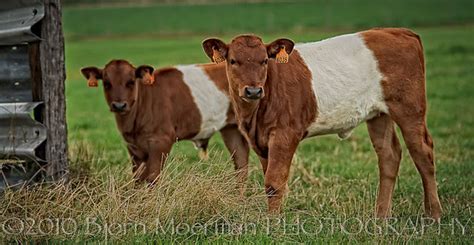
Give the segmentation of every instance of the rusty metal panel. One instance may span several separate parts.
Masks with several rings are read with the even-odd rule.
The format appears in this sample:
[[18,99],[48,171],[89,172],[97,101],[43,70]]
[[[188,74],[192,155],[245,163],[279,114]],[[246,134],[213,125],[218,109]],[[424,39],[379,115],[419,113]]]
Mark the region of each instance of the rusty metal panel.
[[0,46],[0,103],[5,102],[32,102],[32,87],[31,72],[29,62],[28,45],[14,45],[12,46]]
[[44,16],[44,6],[41,0],[1,0],[0,7],[0,45],[7,45],[25,43],[40,40],[39,35],[39,31],[36,25]]
[[42,103],[40,102],[30,102],[26,103],[0,103],[0,159],[19,159],[29,161],[45,161],[36,155],[36,149],[47,139],[47,131],[45,126],[32,118],[31,115],[35,107]]

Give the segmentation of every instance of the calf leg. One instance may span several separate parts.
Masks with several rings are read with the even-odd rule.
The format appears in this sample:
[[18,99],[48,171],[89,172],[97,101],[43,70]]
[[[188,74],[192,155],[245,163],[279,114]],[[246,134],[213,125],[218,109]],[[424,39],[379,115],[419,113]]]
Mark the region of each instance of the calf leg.
[[154,139],[148,139],[148,158],[145,163],[143,168],[140,172],[138,178],[142,181],[146,181],[150,183],[155,183],[158,178],[162,168],[170,151],[173,144],[172,140],[168,138],[158,138]]
[[441,205],[438,196],[436,180],[433,147],[433,142],[426,125],[426,98],[424,94],[424,87],[420,86],[416,91],[423,91],[417,96],[405,96],[398,100],[392,101],[388,101],[388,105],[391,117],[400,128],[407,147],[418,171],[421,176],[424,190],[424,202],[426,214],[438,220],[438,222],[441,215]]
[[132,173],[135,175],[139,170],[141,165],[143,161],[142,160],[137,158],[136,156],[132,155],[131,154],[132,164]]
[[406,145],[418,171],[421,176],[424,190],[424,201],[425,211],[428,216],[430,216],[439,221],[442,210],[438,195],[435,173],[434,155],[433,148],[433,142],[426,126],[426,123],[424,119],[419,119],[418,121],[411,119],[401,120],[399,123]]
[[299,138],[294,135],[292,135],[287,131],[282,131],[282,132],[271,134],[269,142],[269,153],[268,164],[265,173],[265,178],[264,182],[268,199],[268,209],[270,213],[280,213],[283,199],[288,190],[288,184],[289,172],[293,156],[299,143]]
[[264,176],[266,173],[266,172],[268,164],[268,160],[267,158],[259,157],[263,172]]
[[141,163],[142,163],[141,159],[140,159],[135,155],[134,154],[131,150],[128,150],[129,154],[132,164],[132,173],[134,173],[135,175],[135,173],[139,168]]
[[379,173],[379,186],[376,207],[376,216],[380,218],[390,217],[391,209],[392,196],[396,179],[398,175],[399,168],[401,157],[401,150],[399,141],[395,131],[393,120],[388,115],[384,114],[372,119],[367,122],[368,129],[371,141],[378,157]]
[[237,175],[238,180],[239,184],[240,194],[243,196],[245,192],[245,184],[247,179],[248,173],[248,164],[249,148],[248,144],[246,140],[242,135],[236,126],[231,126],[225,128],[221,130],[221,134],[223,138],[224,142],[232,157]]
[[142,172],[144,167],[144,164],[146,157],[147,154],[139,148],[128,143],[127,148],[132,164],[132,171],[134,179],[139,179],[140,172]]

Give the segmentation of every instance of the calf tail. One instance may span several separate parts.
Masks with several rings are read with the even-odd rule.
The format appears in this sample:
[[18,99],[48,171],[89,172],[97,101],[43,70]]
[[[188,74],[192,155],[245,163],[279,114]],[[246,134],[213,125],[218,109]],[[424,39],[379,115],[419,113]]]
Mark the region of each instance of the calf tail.
[[418,34],[408,29],[403,29],[406,35],[410,36],[417,39],[419,45],[418,54],[418,55],[420,59],[421,64],[423,68],[423,75],[425,75],[425,68],[424,51],[423,45],[420,37]]

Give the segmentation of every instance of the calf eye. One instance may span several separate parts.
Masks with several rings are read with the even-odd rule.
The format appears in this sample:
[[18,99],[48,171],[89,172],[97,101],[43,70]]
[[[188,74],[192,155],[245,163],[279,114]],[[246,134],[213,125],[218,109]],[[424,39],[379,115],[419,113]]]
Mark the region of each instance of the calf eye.
[[266,65],[268,62],[268,58],[266,58],[262,63],[262,65]]
[[135,84],[135,81],[133,80],[129,80],[128,82],[127,80],[126,86],[129,88],[133,88]]
[[230,62],[230,64],[234,65],[235,63],[236,65],[236,61],[233,59],[231,59]]
[[104,80],[103,85],[106,90],[109,90],[112,86],[112,85],[109,81],[105,81]]

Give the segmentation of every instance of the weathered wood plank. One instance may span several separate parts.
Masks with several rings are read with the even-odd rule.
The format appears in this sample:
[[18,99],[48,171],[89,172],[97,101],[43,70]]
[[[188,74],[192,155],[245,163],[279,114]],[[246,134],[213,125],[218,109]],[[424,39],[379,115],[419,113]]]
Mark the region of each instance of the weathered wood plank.
[[67,146],[67,131],[66,116],[65,93],[65,81],[66,77],[65,68],[64,41],[61,17],[62,19],[60,0],[44,0],[45,16],[41,23],[41,38],[43,39],[39,44],[39,50],[40,70],[34,72],[39,72],[41,77],[41,86],[36,87],[36,91],[33,96],[38,98],[33,98],[44,101],[44,108],[41,119],[48,129],[48,136],[46,146],[46,159],[48,163],[46,167],[46,172],[49,179],[56,180],[66,177],[68,169]]

